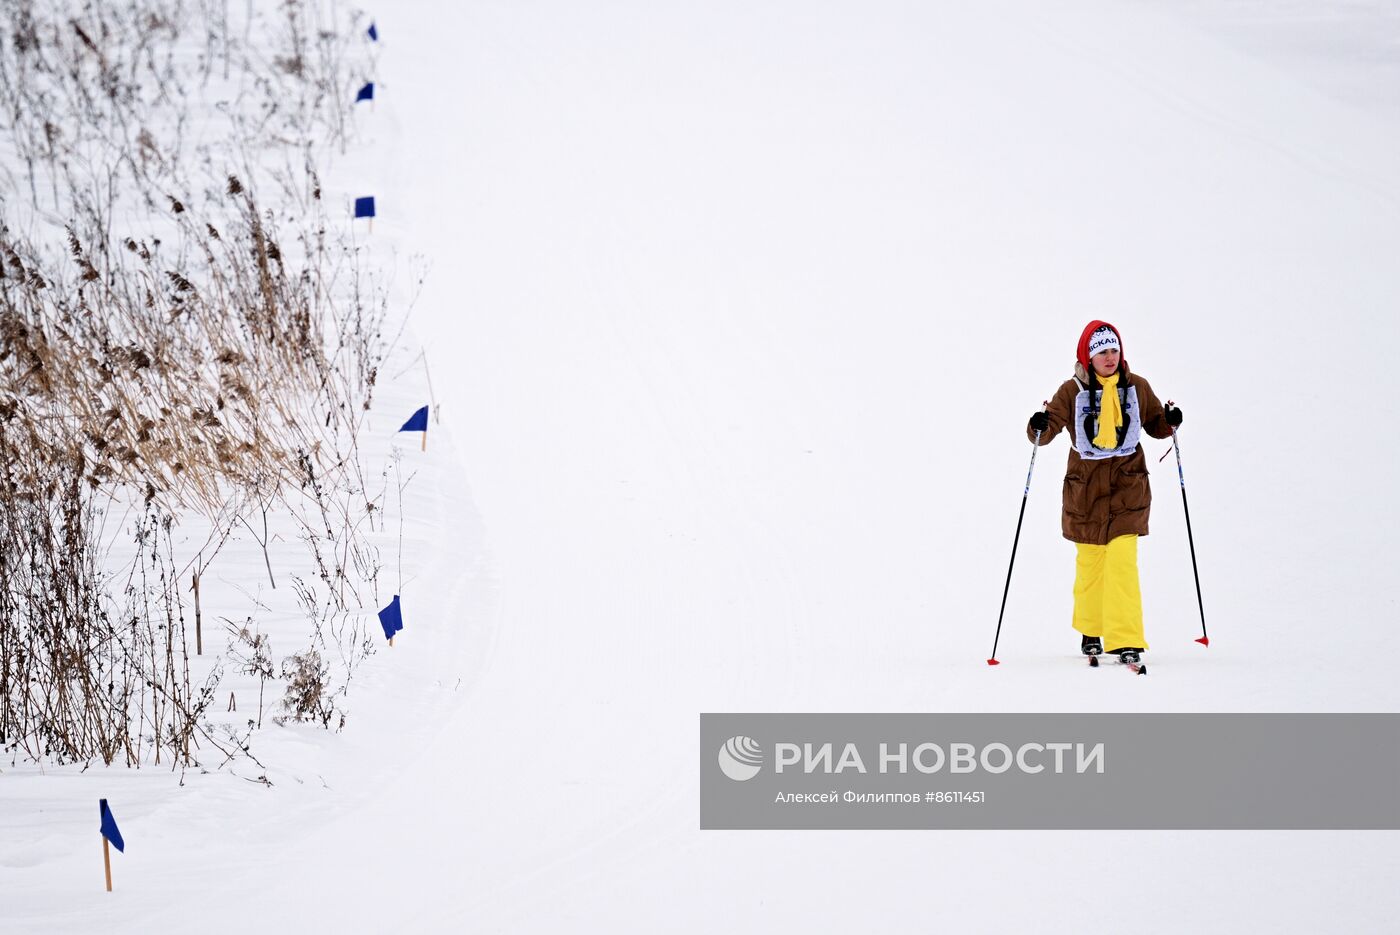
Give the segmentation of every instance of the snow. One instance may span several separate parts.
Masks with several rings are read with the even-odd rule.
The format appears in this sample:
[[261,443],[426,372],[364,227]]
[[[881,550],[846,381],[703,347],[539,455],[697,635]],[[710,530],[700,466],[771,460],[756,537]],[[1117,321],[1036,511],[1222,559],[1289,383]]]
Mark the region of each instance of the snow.
[[1276,69],[1279,79],[1307,84],[1338,101],[1380,113],[1388,122],[1400,115],[1400,58],[1396,35],[1400,35],[1400,10],[1384,0],[1348,0],[1325,3],[1297,0],[1139,0],[1149,6],[1175,14],[1227,44]]
[[[362,668],[344,733],[268,728],[254,741],[274,786],[229,773],[0,769],[0,927],[7,931],[411,931],[1112,930],[1125,922],[1143,931],[1388,931],[1397,903],[1395,833],[1131,832],[1098,815],[1080,833],[699,832],[696,735],[700,711],[1397,711],[1395,682],[1356,657],[1388,646],[1396,614],[1395,406],[1389,364],[1400,294],[1400,126],[1392,105],[1335,99],[1291,41],[1267,42],[1267,57],[1222,39],[1216,11],[1137,2],[926,4],[404,3],[379,11],[378,98],[334,186],[376,188],[384,263],[422,253],[432,264],[409,325],[427,353],[439,415],[426,454],[400,443],[416,475],[405,505],[404,634]],[[1152,675],[1082,668],[1068,624],[1073,548],[1058,535],[1064,440],[1038,456],[995,669],[986,665],[1030,448],[1019,426],[1068,374],[1080,327],[1097,316],[1121,327],[1130,364],[1183,408],[1182,452],[1212,647],[1203,649],[1174,466],[1163,442],[1147,442],[1155,495],[1152,534],[1140,548]],[[114,859],[115,893],[102,893],[95,831],[97,798],[108,797],[129,847]],[[380,400],[375,427],[388,432],[420,403],[426,383],[413,368]],[[1359,70],[1364,54],[1342,42],[1334,56]],[[1372,39],[1396,24],[1377,6]]]

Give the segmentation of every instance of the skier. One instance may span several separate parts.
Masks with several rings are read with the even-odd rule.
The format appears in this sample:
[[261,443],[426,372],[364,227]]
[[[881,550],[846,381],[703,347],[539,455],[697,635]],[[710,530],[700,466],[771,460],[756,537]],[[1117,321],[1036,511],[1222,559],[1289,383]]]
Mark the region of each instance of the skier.
[[1151,496],[1145,457],[1138,443],[1142,432],[1159,439],[1168,438],[1182,422],[1182,410],[1170,405],[1165,409],[1145,379],[1129,370],[1118,330],[1109,323],[1097,320],[1088,323],[1079,339],[1074,377],[1062,384],[1044,410],[1032,414],[1027,435],[1042,446],[1050,443],[1063,428],[1071,427],[1072,441],[1062,495],[1062,529],[1064,537],[1077,544],[1073,626],[1081,635],[1081,652],[1092,657],[1106,651],[1118,654],[1121,662],[1138,665],[1148,645],[1144,635],[1137,560],[1137,537],[1147,535]]

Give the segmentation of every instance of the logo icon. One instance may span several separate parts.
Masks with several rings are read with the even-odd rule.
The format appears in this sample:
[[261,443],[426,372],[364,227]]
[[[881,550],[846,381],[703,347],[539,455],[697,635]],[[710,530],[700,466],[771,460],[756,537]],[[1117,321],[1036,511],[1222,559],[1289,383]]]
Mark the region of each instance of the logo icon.
[[758,773],[762,765],[763,755],[761,746],[752,738],[745,736],[735,736],[726,741],[719,751],[718,762],[725,775],[734,781],[746,781]]

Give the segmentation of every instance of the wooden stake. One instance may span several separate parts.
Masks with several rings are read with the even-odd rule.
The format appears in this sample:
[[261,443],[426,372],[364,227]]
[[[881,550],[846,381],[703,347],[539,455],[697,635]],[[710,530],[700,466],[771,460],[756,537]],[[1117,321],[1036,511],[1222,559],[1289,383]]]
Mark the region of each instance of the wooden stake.
[[104,863],[106,883],[106,892],[112,892],[112,881],[110,859],[110,847],[107,838],[103,836],[103,843]]
[[370,217],[368,221],[368,232],[371,236],[373,232],[373,217]]
[[426,450],[427,432],[426,429],[423,433],[422,442],[422,451],[425,452]]
[[393,648],[394,642],[394,637],[391,636],[388,641],[388,645]]

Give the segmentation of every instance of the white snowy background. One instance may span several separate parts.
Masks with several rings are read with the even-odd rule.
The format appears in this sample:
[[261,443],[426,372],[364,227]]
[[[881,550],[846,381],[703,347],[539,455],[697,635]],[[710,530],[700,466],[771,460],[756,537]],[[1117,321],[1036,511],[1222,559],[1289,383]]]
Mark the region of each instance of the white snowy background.
[[[398,1],[379,11],[378,98],[333,186],[378,194],[375,240],[387,263],[422,254],[432,266],[408,324],[427,357],[439,417],[426,454],[401,441],[403,465],[417,472],[405,502],[404,634],[360,671],[345,732],[270,728],[254,740],[273,787],[240,770],[181,776],[158,770],[0,768],[0,931],[616,932],[673,931],[1394,931],[1397,834],[1113,831],[1123,815],[1083,815],[1084,832],[701,832],[698,828],[698,714],[703,711],[1396,711],[1400,693],[1386,668],[1396,615],[1398,413],[1391,364],[1400,336],[1400,18],[1389,3],[1111,2],[469,2]],[[1038,457],[996,668],[986,666],[1030,449],[1024,420],[1068,375],[1080,328],[1093,317],[1119,325],[1130,365],[1183,407],[1182,448],[1212,647],[1203,649],[1174,463],[1164,442],[1146,442],[1156,502],[1140,555],[1152,675],[1083,667],[1069,620],[1073,549],[1058,534],[1064,440]],[[428,391],[411,347],[376,409],[385,438]],[[102,892],[97,798],[108,797],[129,844]]]

